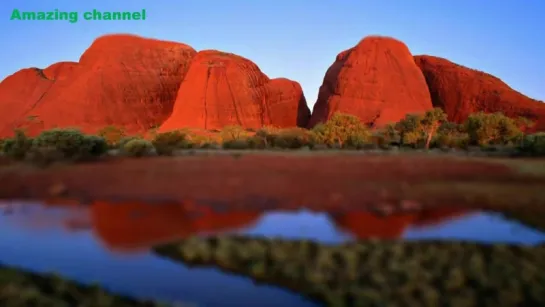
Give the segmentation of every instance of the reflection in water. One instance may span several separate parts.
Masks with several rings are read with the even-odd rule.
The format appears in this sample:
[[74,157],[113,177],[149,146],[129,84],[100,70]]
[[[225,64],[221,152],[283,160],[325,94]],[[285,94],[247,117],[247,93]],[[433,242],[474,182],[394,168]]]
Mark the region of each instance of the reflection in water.
[[[67,277],[84,282],[98,281],[104,286],[116,292],[141,297],[194,302],[201,306],[226,306],[225,302],[231,302],[233,306],[259,305],[264,306],[314,306],[296,295],[274,287],[256,285],[250,279],[226,274],[214,269],[190,268],[168,261],[150,253],[149,248],[154,245],[195,235],[205,235],[219,233],[233,233],[251,235],[260,235],[298,239],[305,238],[328,243],[336,243],[366,238],[447,239],[472,239],[497,242],[501,241],[534,244],[545,240],[545,235],[524,226],[509,222],[487,213],[470,213],[458,210],[446,209],[428,210],[420,213],[380,217],[362,211],[330,214],[304,211],[294,212],[216,212],[200,208],[193,204],[167,204],[115,203],[96,202],[89,206],[44,206],[19,204],[10,208],[12,214],[0,217],[0,262],[40,271],[56,271]],[[214,297],[209,295],[210,288],[215,290]]]
[[[93,230],[103,243],[115,250],[148,249],[154,245],[180,239],[193,235],[202,235],[220,233],[232,233],[299,238],[305,238],[334,243],[355,238],[362,239],[375,238],[392,239],[402,237],[405,230],[411,225],[422,226],[435,224],[466,213],[466,211],[449,209],[436,209],[423,211],[418,213],[381,217],[363,211],[329,214],[304,211],[296,212],[274,212],[243,211],[219,212],[189,204],[169,203],[165,204],[127,203],[117,203],[95,202],[91,206],[87,206]],[[338,231],[342,229],[348,233]],[[66,222],[73,224],[71,220]]]
[[446,240],[454,238],[462,240],[491,243],[509,243],[513,244],[522,243],[532,245],[536,245],[545,242],[545,233],[514,221],[507,221],[502,215],[495,213],[477,213],[465,217],[452,220],[447,223],[430,225],[422,227],[414,225],[408,228],[404,235],[405,240],[412,240],[433,239]]
[[[170,236],[186,236],[201,230],[207,231],[217,229],[215,225],[208,226],[205,222],[192,224],[190,220],[178,215],[163,214],[161,210],[175,210],[169,207],[148,211],[154,218],[146,222],[146,216],[140,215],[123,217],[118,214],[117,219],[110,217],[96,219],[92,211],[94,207],[80,207],[67,209],[63,207],[27,206],[17,206],[11,215],[0,216],[0,262],[6,265],[16,266],[39,272],[58,272],[64,277],[86,283],[98,282],[104,287],[116,293],[128,295],[139,298],[152,298],[160,300],[189,302],[196,306],[283,306],[304,307],[317,305],[300,296],[277,287],[255,284],[250,278],[230,275],[213,268],[191,268],[162,258],[147,251],[135,253],[112,253],[103,242],[112,243],[117,241],[122,249],[128,246],[134,247],[134,243],[146,245],[155,240],[161,241]],[[155,231],[160,237],[154,238],[144,234],[144,227],[164,227],[165,231]],[[112,204],[112,211],[106,210],[105,214],[123,211],[123,208]],[[181,222],[187,222],[185,228],[175,228],[176,218]],[[86,222],[93,227],[93,232],[90,228],[85,229]],[[225,222],[225,227],[235,227],[231,223]],[[120,230],[124,235],[118,236],[114,230]],[[76,230],[72,229],[73,223],[77,224]],[[107,225],[105,221],[110,221],[111,225]]]
[[100,239],[110,248],[118,250],[137,249],[147,249],[153,245],[183,238],[197,234],[211,234],[239,228],[256,221],[262,213],[256,212],[238,212],[220,213],[205,209],[197,210],[186,204],[168,203],[159,205],[140,203],[118,203],[114,204],[103,202],[95,202],[89,207],[93,230]]
[[438,224],[445,221],[468,213],[467,210],[444,208],[439,208],[421,211],[417,213],[394,215],[386,217],[381,217],[365,211],[348,212],[340,214],[333,214],[334,223],[338,225],[339,227],[348,231],[359,239],[368,239],[372,238],[391,239],[401,238],[408,227],[412,225],[417,226],[424,226]]
[[[169,203],[164,204],[128,203],[119,203],[95,202],[89,206],[56,206],[56,210],[44,210],[53,212],[61,210],[65,212],[62,223],[72,230],[89,226],[99,239],[110,249],[118,251],[148,250],[151,246],[185,238],[189,236],[223,233],[233,233],[253,235],[278,236],[297,239],[304,238],[316,240],[321,242],[336,243],[349,240],[376,238],[389,239],[402,238],[404,233],[410,226],[423,227],[436,224],[466,214],[466,210],[443,208],[422,211],[417,213],[396,215],[385,217],[378,216],[366,211],[352,211],[344,213],[314,213],[310,211],[275,211],[269,212],[249,211],[219,212],[189,204]],[[41,219],[49,219],[49,223],[54,223],[54,218],[46,214]],[[22,220],[35,221],[27,216]],[[63,218],[57,215],[57,221]],[[79,215],[72,214],[78,210]]]

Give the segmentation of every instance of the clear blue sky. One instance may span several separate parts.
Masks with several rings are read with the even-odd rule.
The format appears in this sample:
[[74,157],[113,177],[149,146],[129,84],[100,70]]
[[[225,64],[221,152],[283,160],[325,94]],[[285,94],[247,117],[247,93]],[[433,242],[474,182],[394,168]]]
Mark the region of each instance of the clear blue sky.
[[[516,89],[533,98],[545,100],[545,0],[510,1],[506,0],[486,1],[464,0],[452,1],[430,0],[383,0],[338,0],[334,1],[286,0],[265,1],[251,0],[208,1],[204,0],[97,0],[91,1],[39,0],[2,0],[0,11],[0,39],[3,43],[0,53],[0,80],[21,68],[36,66],[43,68],[54,62],[66,60],[77,61],[80,55],[97,36],[109,33],[129,33],[187,43],[197,49],[217,49],[242,55],[256,62],[269,77],[286,77],[300,82],[310,105],[313,105],[325,72],[337,53],[352,46],[365,36],[372,34],[393,36],[405,42],[414,54],[429,54],[447,58],[460,64],[488,72],[499,77]],[[9,21],[13,8],[30,11],[59,9],[65,11],[75,11],[82,12],[94,9],[109,11],[147,10],[147,21],[79,21],[73,24],[63,21]]]

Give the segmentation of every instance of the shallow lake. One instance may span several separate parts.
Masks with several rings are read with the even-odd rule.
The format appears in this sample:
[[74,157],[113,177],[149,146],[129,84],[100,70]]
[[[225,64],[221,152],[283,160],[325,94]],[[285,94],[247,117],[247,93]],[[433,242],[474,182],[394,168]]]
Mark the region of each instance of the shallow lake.
[[531,245],[545,242],[545,234],[516,222],[507,220],[497,214],[446,209],[425,211],[420,213],[381,217],[365,212],[332,213],[303,211],[232,212],[204,212],[189,215],[185,209],[175,204],[158,205],[97,203],[87,206],[71,205],[55,206],[36,203],[2,202],[0,206],[3,213],[0,217],[0,263],[39,272],[56,272],[65,277],[85,283],[95,282],[116,293],[171,302],[179,301],[195,306],[317,306],[300,296],[277,287],[254,283],[251,279],[226,273],[213,268],[203,268],[187,267],[155,255],[149,251],[151,246],[194,235],[203,235],[227,233],[295,239],[310,239],[320,242],[334,244],[353,240],[374,238],[411,240],[450,239],[527,244]]

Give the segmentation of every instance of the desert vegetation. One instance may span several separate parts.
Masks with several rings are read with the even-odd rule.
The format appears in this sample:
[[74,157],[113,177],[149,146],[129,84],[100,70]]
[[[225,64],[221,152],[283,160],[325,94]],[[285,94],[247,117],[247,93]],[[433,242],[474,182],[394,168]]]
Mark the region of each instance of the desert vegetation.
[[142,157],[160,155],[173,155],[180,151],[201,149],[254,150],[292,150],[299,149],[318,150],[341,149],[369,151],[416,150],[422,151],[431,150],[449,152],[466,152],[503,155],[508,156],[545,156],[545,133],[528,134],[524,133],[533,123],[523,118],[515,120],[498,113],[474,113],[462,124],[449,123],[441,109],[436,108],[423,114],[409,114],[402,120],[378,129],[372,129],[363,124],[357,117],[347,114],[337,113],[327,122],[318,124],[313,129],[264,127],[256,131],[247,130],[239,126],[226,126],[220,131],[193,131],[189,129],[159,133],[152,131],[145,136],[127,135],[123,129],[110,126],[102,129],[95,135],[87,135],[74,128],[45,130],[35,137],[28,137],[22,129],[16,130],[14,136],[0,141],[0,148],[3,155],[14,160],[25,160],[46,165],[55,161],[84,161],[107,155],[113,155],[131,157]]
[[363,241],[334,246],[319,244],[308,240],[288,241],[277,239],[253,238],[235,236],[208,238],[190,238],[183,241],[154,248],[156,252],[165,257],[191,265],[207,265],[219,267],[226,271],[251,277],[258,281],[283,286],[330,306],[384,306],[389,304],[403,306],[539,306],[545,304],[545,274],[545,262],[541,261],[545,255],[545,246],[533,246],[489,245],[465,242],[433,242]]
[[158,302],[138,300],[127,297],[115,295],[108,292],[97,285],[90,286],[86,286],[64,279],[58,275],[50,274],[46,274],[42,275],[0,265],[0,305],[7,307],[38,306],[51,307],[92,306],[101,307],[137,307],[170,306]]

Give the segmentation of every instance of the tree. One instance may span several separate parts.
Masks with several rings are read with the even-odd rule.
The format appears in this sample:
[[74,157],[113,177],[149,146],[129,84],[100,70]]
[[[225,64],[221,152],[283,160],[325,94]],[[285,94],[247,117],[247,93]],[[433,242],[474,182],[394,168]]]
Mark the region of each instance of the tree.
[[429,149],[431,142],[442,124],[447,121],[447,117],[441,108],[435,108],[423,114],[408,114],[396,124],[395,128],[399,133],[402,145],[412,145],[416,147],[419,144],[423,144],[426,149]]
[[395,128],[399,133],[400,139],[401,144],[406,145],[411,145],[415,147],[421,138],[422,140],[422,128],[421,126],[422,116],[418,114],[407,114],[403,119],[396,123]]
[[545,155],[545,132],[539,132],[537,133],[525,136],[521,145],[521,148],[526,152],[536,155],[540,156]]
[[368,141],[371,137],[371,133],[367,127],[358,117],[351,115],[337,112],[325,123],[319,124],[312,129],[312,131],[316,137],[318,142],[329,145],[333,145],[337,144],[344,148],[347,145],[357,147]]
[[514,120],[500,113],[490,113],[479,112],[470,115],[464,123],[464,127],[469,136],[470,143],[478,145],[503,144],[507,144],[514,141],[518,142],[523,134]]
[[463,125],[458,124],[451,122],[446,121],[441,124],[437,130],[437,136],[434,140],[435,145],[439,147],[447,147],[466,148],[468,141],[468,136],[464,129]]
[[441,124],[447,121],[447,116],[442,109],[438,108],[434,108],[434,109],[426,112],[420,123],[426,135],[426,139],[425,148],[429,149],[431,141],[433,137],[436,133]]
[[244,139],[248,137],[248,133],[247,132],[243,127],[235,125],[229,125],[231,126],[226,126],[221,130],[220,134],[223,141],[230,141]]

